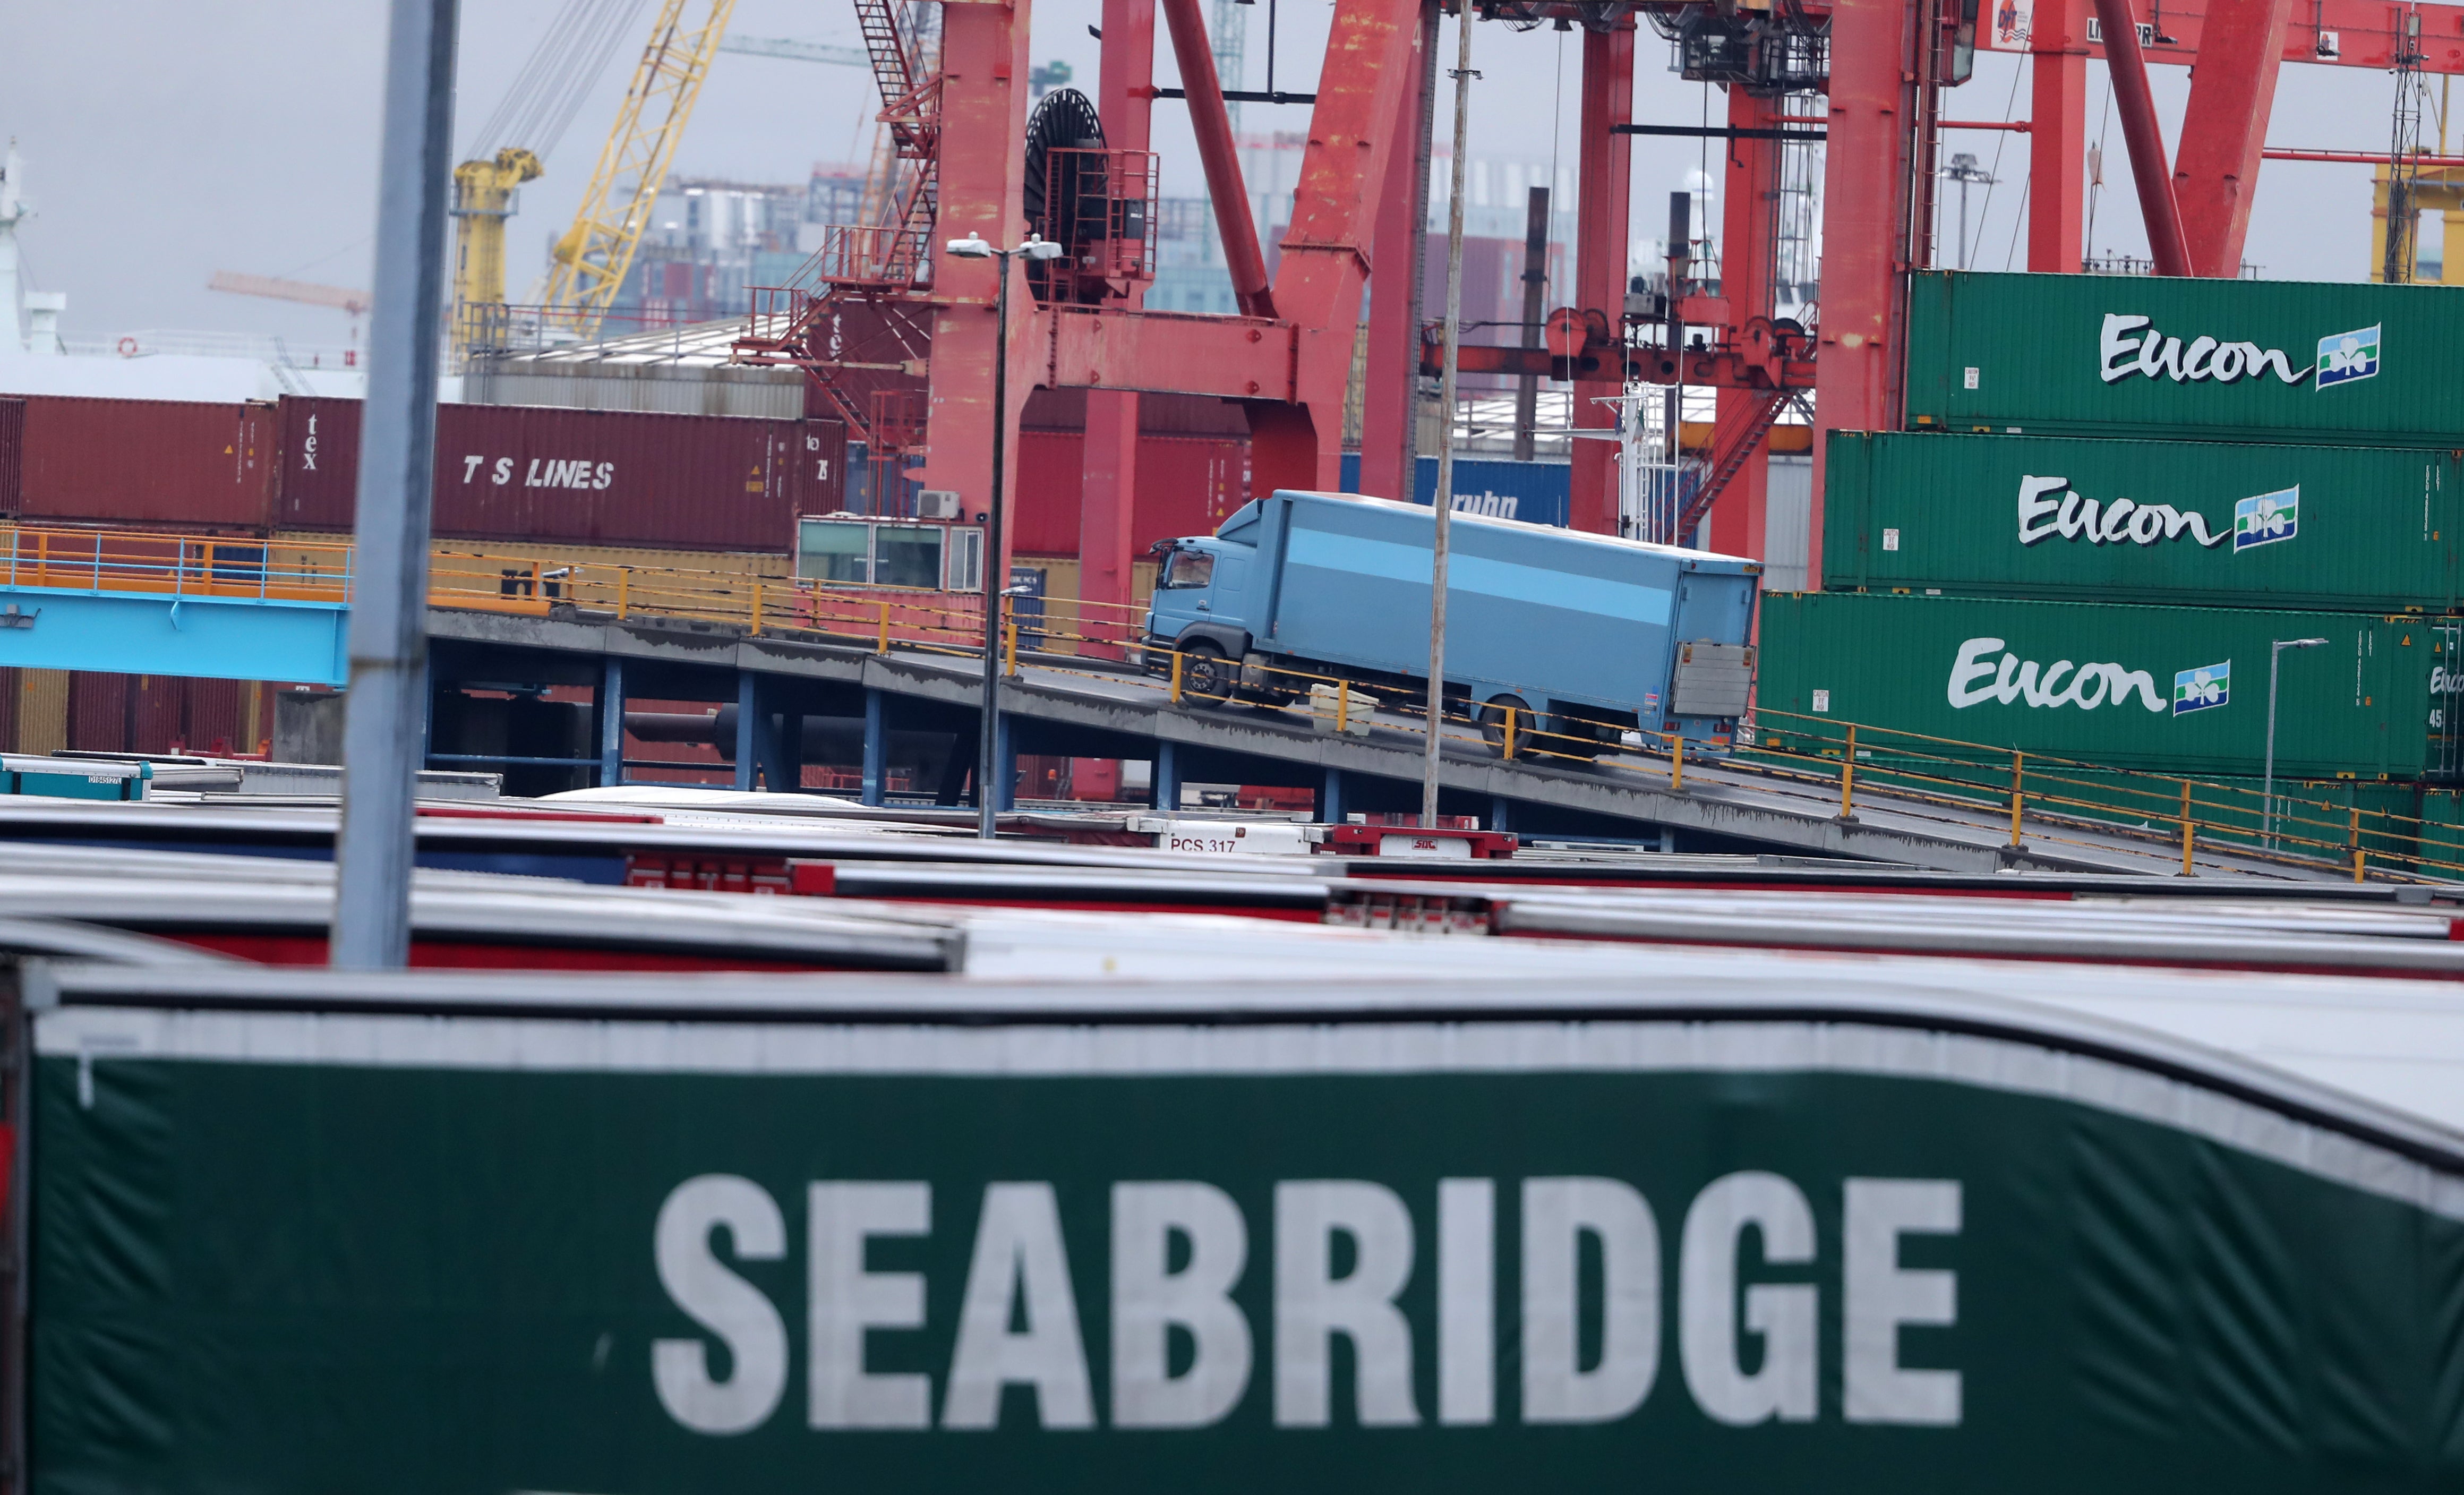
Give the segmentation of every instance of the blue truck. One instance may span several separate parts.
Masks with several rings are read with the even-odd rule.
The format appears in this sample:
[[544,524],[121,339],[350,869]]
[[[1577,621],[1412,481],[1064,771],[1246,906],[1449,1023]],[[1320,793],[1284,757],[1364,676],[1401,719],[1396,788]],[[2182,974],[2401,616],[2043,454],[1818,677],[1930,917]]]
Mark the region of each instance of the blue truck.
[[[1474,717],[1498,744],[1508,717],[1551,735],[1533,745],[1579,759],[1615,746],[1622,732],[1675,733],[1707,747],[1731,737],[1753,678],[1750,635],[1762,566],[1748,560],[1459,513],[1451,525],[1445,671],[1449,713]],[[1425,506],[1337,494],[1281,491],[1238,509],[1213,536],[1162,541],[1156,586],[1144,624],[1144,665],[1158,674],[1179,664],[1184,696],[1211,706],[1240,700],[1280,706],[1306,697],[1312,676],[1342,680],[1403,705],[1426,694],[1435,511]]]

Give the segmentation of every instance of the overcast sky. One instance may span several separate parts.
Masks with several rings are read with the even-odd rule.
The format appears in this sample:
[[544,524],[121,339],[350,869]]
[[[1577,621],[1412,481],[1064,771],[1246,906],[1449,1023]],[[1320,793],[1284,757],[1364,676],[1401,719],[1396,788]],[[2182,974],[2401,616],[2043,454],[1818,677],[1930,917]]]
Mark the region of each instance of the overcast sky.
[[[385,7],[376,0],[93,0],[75,5],[9,5],[0,53],[0,131],[17,139],[37,217],[21,232],[31,288],[68,292],[67,330],[89,335],[186,327],[275,333],[302,342],[341,342],[341,313],[207,292],[216,269],[362,287],[369,283]],[[875,108],[869,78],[856,69],[721,55],[677,158],[679,172],[758,182],[803,182],[816,162],[862,160]],[[1580,37],[1483,25],[1476,32],[1471,154],[1574,161]],[[2247,253],[2270,278],[2366,279],[2370,167],[2269,163]],[[2308,66],[2287,69],[2269,133],[2272,144],[2384,151],[2392,82],[2386,73]],[[543,265],[544,247],[569,219],[639,52],[628,41],[537,182],[525,188],[508,238],[514,294]],[[491,111],[558,10],[561,0],[467,0],[462,13],[457,143]],[[2021,268],[2026,138],[1998,132],[1945,143],[1976,152],[2003,185],[1971,190],[1976,268]],[[738,0],[734,33],[856,44],[854,10],[843,0]],[[1666,71],[1666,44],[1644,33],[1636,118],[1661,123],[1721,118],[1721,98]],[[1091,94],[1100,0],[1045,0],[1034,9],[1034,56],[1068,60]],[[1634,203],[1637,238],[1656,237],[1668,195],[1705,154],[1691,142],[1637,138]],[[2092,127],[2106,138],[2107,184],[2096,206],[2094,250],[2145,253],[2118,127]],[[1328,0],[1281,0],[1276,85],[1309,89],[1331,7]],[[1975,80],[1951,94],[1946,115],[1984,120],[2027,117],[2026,80],[2017,60],[1983,53]],[[1183,112],[1160,101],[1155,116],[1168,194],[1202,191]],[[2185,69],[2152,70],[2170,142],[2189,88]],[[1264,87],[1267,5],[1249,7],[1248,86]],[[1306,108],[1249,105],[1243,128],[1304,128]],[[2101,65],[2091,65],[2090,115],[2109,115]]]

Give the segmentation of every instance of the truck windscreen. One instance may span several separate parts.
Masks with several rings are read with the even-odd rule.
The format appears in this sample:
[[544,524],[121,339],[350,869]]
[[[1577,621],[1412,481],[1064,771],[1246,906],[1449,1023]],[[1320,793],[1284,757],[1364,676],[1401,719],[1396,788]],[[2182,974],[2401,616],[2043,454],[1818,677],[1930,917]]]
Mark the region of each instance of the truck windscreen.
[[1160,586],[1165,589],[1200,588],[1209,586],[1216,558],[1211,554],[1194,551],[1175,551],[1169,558]]

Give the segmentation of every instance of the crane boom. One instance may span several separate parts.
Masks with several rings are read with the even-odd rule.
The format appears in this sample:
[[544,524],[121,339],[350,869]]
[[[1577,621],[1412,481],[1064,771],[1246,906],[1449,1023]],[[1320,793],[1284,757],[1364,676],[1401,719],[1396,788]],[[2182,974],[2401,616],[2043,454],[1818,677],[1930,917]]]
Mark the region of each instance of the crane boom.
[[866,49],[787,38],[731,36],[723,39],[717,50],[729,53],[830,64],[869,67],[871,61]]
[[[624,282],[724,32],[736,0],[663,0],[657,22],[570,229],[557,245],[546,303],[571,316],[574,331],[590,338]],[[687,25],[687,11],[698,12],[698,24]]]
[[355,317],[366,313],[373,301],[368,292],[234,272],[216,271],[210,278],[208,289],[219,292],[294,301],[341,309]]

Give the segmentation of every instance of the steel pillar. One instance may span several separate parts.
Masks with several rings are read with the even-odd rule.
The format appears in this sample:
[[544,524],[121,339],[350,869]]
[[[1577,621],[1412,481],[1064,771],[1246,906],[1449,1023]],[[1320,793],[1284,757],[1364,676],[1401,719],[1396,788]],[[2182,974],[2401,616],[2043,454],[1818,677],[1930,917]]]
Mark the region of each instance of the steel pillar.
[[[1089,392],[1084,443],[1080,548],[1081,651],[1107,657],[1122,657],[1118,645],[1092,642],[1089,635],[1110,637],[1108,626],[1123,619],[1132,601],[1133,573],[1133,534],[1140,400],[1133,390],[1094,389]],[[1155,0],[1103,0],[1099,110],[1108,147],[1143,150],[1150,147]],[[1125,306],[1135,311],[1143,302],[1143,285],[1133,282]]]
[[1390,155],[1381,190],[1372,258],[1368,344],[1365,363],[1359,493],[1399,500],[1410,497],[1416,456],[1419,327],[1422,320],[1420,273],[1425,240],[1430,155],[1428,103],[1436,79],[1436,55],[1431,43],[1438,13],[1434,4],[1423,6],[1413,49],[1412,65],[1418,85],[1406,93],[1397,144]]
[[737,690],[733,765],[734,773],[733,787],[738,791],[753,791],[757,786],[761,757],[760,738],[764,735],[759,710],[759,676],[750,671],[738,671],[737,678]]
[[1510,801],[1502,796],[1491,796],[1487,828],[1492,831],[1509,831],[1511,827]]
[[2231,278],[2238,274],[2293,0],[2211,0],[2176,159],[2173,183],[2191,275]]
[[609,655],[604,662],[603,679],[597,701],[600,743],[599,787],[620,786],[624,783],[625,703],[624,665],[621,656]]
[[[1632,122],[1636,34],[1632,14],[1619,15],[1609,31],[1585,31],[1583,37],[1574,305],[1618,319],[1625,305],[1632,137],[1613,132],[1613,126]],[[1617,447],[1613,440],[1577,437],[1572,444],[1570,526],[1576,531],[1614,535],[1617,526]],[[1622,394],[1621,379],[1573,382],[1572,424],[1577,430],[1615,429],[1615,407],[1598,402]]]
[[1344,771],[1333,767],[1326,767],[1323,772],[1323,777],[1316,800],[1314,819],[1318,824],[1341,824],[1345,817]]
[[1181,783],[1177,758],[1177,744],[1169,740],[1157,739],[1151,773],[1151,797],[1153,807],[1167,814],[1177,813],[1180,805]]
[[[938,218],[935,228],[929,444],[923,469],[924,487],[957,491],[969,517],[989,514],[994,501],[992,451],[997,422],[1014,436],[1026,396],[1038,380],[1039,350],[1026,333],[1035,304],[1023,275],[1006,258],[967,259],[947,253],[946,241],[975,232],[1004,250],[1023,242],[1027,228],[1023,202],[1023,154],[1017,148],[985,148],[983,143],[1023,140],[1028,91],[1029,0],[944,6],[941,95],[942,139],[949,143],[938,163]],[[1013,274],[1006,409],[995,409],[993,368],[997,348],[996,294],[1002,274]],[[1007,576],[1011,547],[1005,538],[1001,554],[985,558],[992,576]],[[1015,490],[1016,464],[1012,462],[998,499],[1006,505]]]
[[1162,0],[1163,11],[1218,227],[1237,304],[1243,316],[1272,318],[1275,310],[1226,107],[1198,0]]
[[2081,0],[2039,0],[2032,22],[2032,131],[2029,137],[2028,237],[2027,270],[2037,273],[2076,274],[2080,270],[2084,247],[2084,141],[2088,51]]
[[[1770,140],[1733,139],[1727,142],[1720,263],[1721,288],[1734,324],[1773,314],[1772,270],[1780,143]],[[1745,465],[1721,491],[1709,513],[1708,546],[1715,552],[1768,560],[1768,439],[1757,444]],[[1776,128],[1782,117],[1774,100],[1758,98],[1732,84],[1727,91],[1727,123],[1741,130]],[[1750,421],[1767,402],[1753,391],[1724,388],[1717,393],[1717,428],[1732,428]]]
[[[1903,389],[1900,376],[1904,303],[1902,283],[1910,259],[1909,158],[1917,111],[1914,44],[1915,9],[1901,0],[1837,0],[1834,10],[1825,179],[1825,244],[1814,443],[1815,477],[1809,518],[1811,537],[1822,535],[1824,439],[1829,429],[1889,430],[1900,426]],[[1821,546],[1809,546],[1807,587],[1819,589]]]
[[2155,271],[2158,275],[2186,276],[2192,273],[2180,212],[2139,41],[2131,0],[2094,0],[2104,44],[2114,104],[2122,125]]
[[879,806],[884,802],[886,771],[886,731],[884,693],[875,688],[866,688],[864,694],[865,705],[863,734],[860,800],[867,806]]

